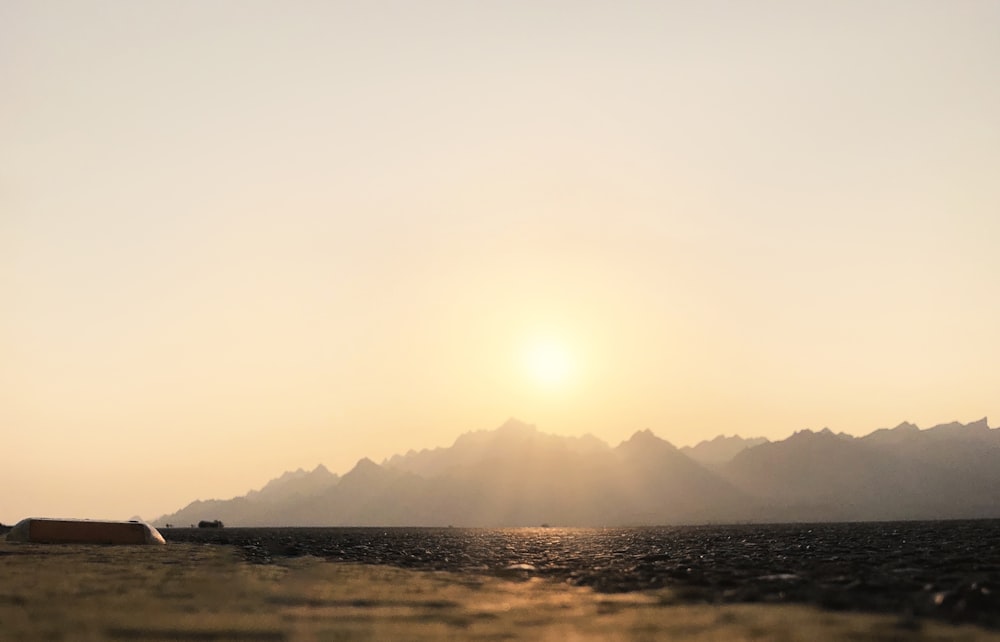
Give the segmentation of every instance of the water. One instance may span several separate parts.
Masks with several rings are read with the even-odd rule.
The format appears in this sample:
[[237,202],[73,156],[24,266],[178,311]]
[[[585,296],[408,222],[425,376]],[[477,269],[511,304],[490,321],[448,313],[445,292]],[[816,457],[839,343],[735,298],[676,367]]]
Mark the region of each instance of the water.
[[671,587],[680,599],[699,602],[800,602],[828,608],[913,613],[1000,627],[1000,520],[715,526],[592,529],[558,528],[483,529],[447,528],[273,528],[161,529],[167,541],[195,541],[236,545],[250,561],[266,563],[276,557],[310,555],[331,560],[391,565],[409,568],[498,575],[515,579],[539,577],[614,593]]

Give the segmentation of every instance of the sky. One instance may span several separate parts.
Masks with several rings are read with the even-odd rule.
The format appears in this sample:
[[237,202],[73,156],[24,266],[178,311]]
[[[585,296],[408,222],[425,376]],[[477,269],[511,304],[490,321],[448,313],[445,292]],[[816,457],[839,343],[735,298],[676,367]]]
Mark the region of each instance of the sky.
[[593,434],[613,445],[645,428],[681,447],[724,433],[781,439],[804,427],[862,434],[908,420],[922,426],[1000,416],[1000,2],[916,0],[689,2],[558,1],[90,1],[6,0],[0,4],[0,487],[0,522],[32,516],[153,519],[195,500],[238,496],[289,470],[318,465],[345,474],[358,459],[449,445],[463,432],[494,428],[513,416],[557,435]]

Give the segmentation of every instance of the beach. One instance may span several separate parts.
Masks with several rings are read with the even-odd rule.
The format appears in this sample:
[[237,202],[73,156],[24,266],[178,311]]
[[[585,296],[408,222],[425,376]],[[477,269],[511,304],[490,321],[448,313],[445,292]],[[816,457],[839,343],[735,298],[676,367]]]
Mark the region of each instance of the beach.
[[686,603],[669,589],[609,595],[551,580],[494,577],[327,561],[308,556],[277,559],[271,564],[248,564],[234,547],[173,542],[165,546],[97,546],[17,544],[0,540],[0,638],[15,640],[433,640],[446,639],[543,640],[1000,640],[1000,633],[978,627],[895,615],[829,611],[810,606],[746,604],[711,605]]

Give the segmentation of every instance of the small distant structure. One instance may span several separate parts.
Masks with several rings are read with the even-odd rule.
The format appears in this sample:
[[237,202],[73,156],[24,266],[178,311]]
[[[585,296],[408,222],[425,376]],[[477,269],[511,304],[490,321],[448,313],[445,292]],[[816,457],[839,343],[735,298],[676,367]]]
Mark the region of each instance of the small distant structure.
[[221,520],[210,520],[212,521],[205,520],[201,520],[198,524],[198,528],[222,528],[225,526]]
[[147,523],[139,520],[123,521],[97,521],[81,519],[26,518],[15,524],[7,535],[7,542],[59,544],[145,545],[150,544],[166,544],[165,540],[157,530]]

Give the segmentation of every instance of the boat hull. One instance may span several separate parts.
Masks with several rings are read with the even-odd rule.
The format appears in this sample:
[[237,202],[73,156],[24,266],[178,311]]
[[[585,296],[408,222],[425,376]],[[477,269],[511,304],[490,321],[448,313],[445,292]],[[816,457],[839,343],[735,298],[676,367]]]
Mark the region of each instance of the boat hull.
[[130,545],[165,544],[165,540],[157,530],[145,522],[135,521],[101,521],[66,519],[27,518],[15,525],[7,535],[7,541],[55,544],[91,544]]

